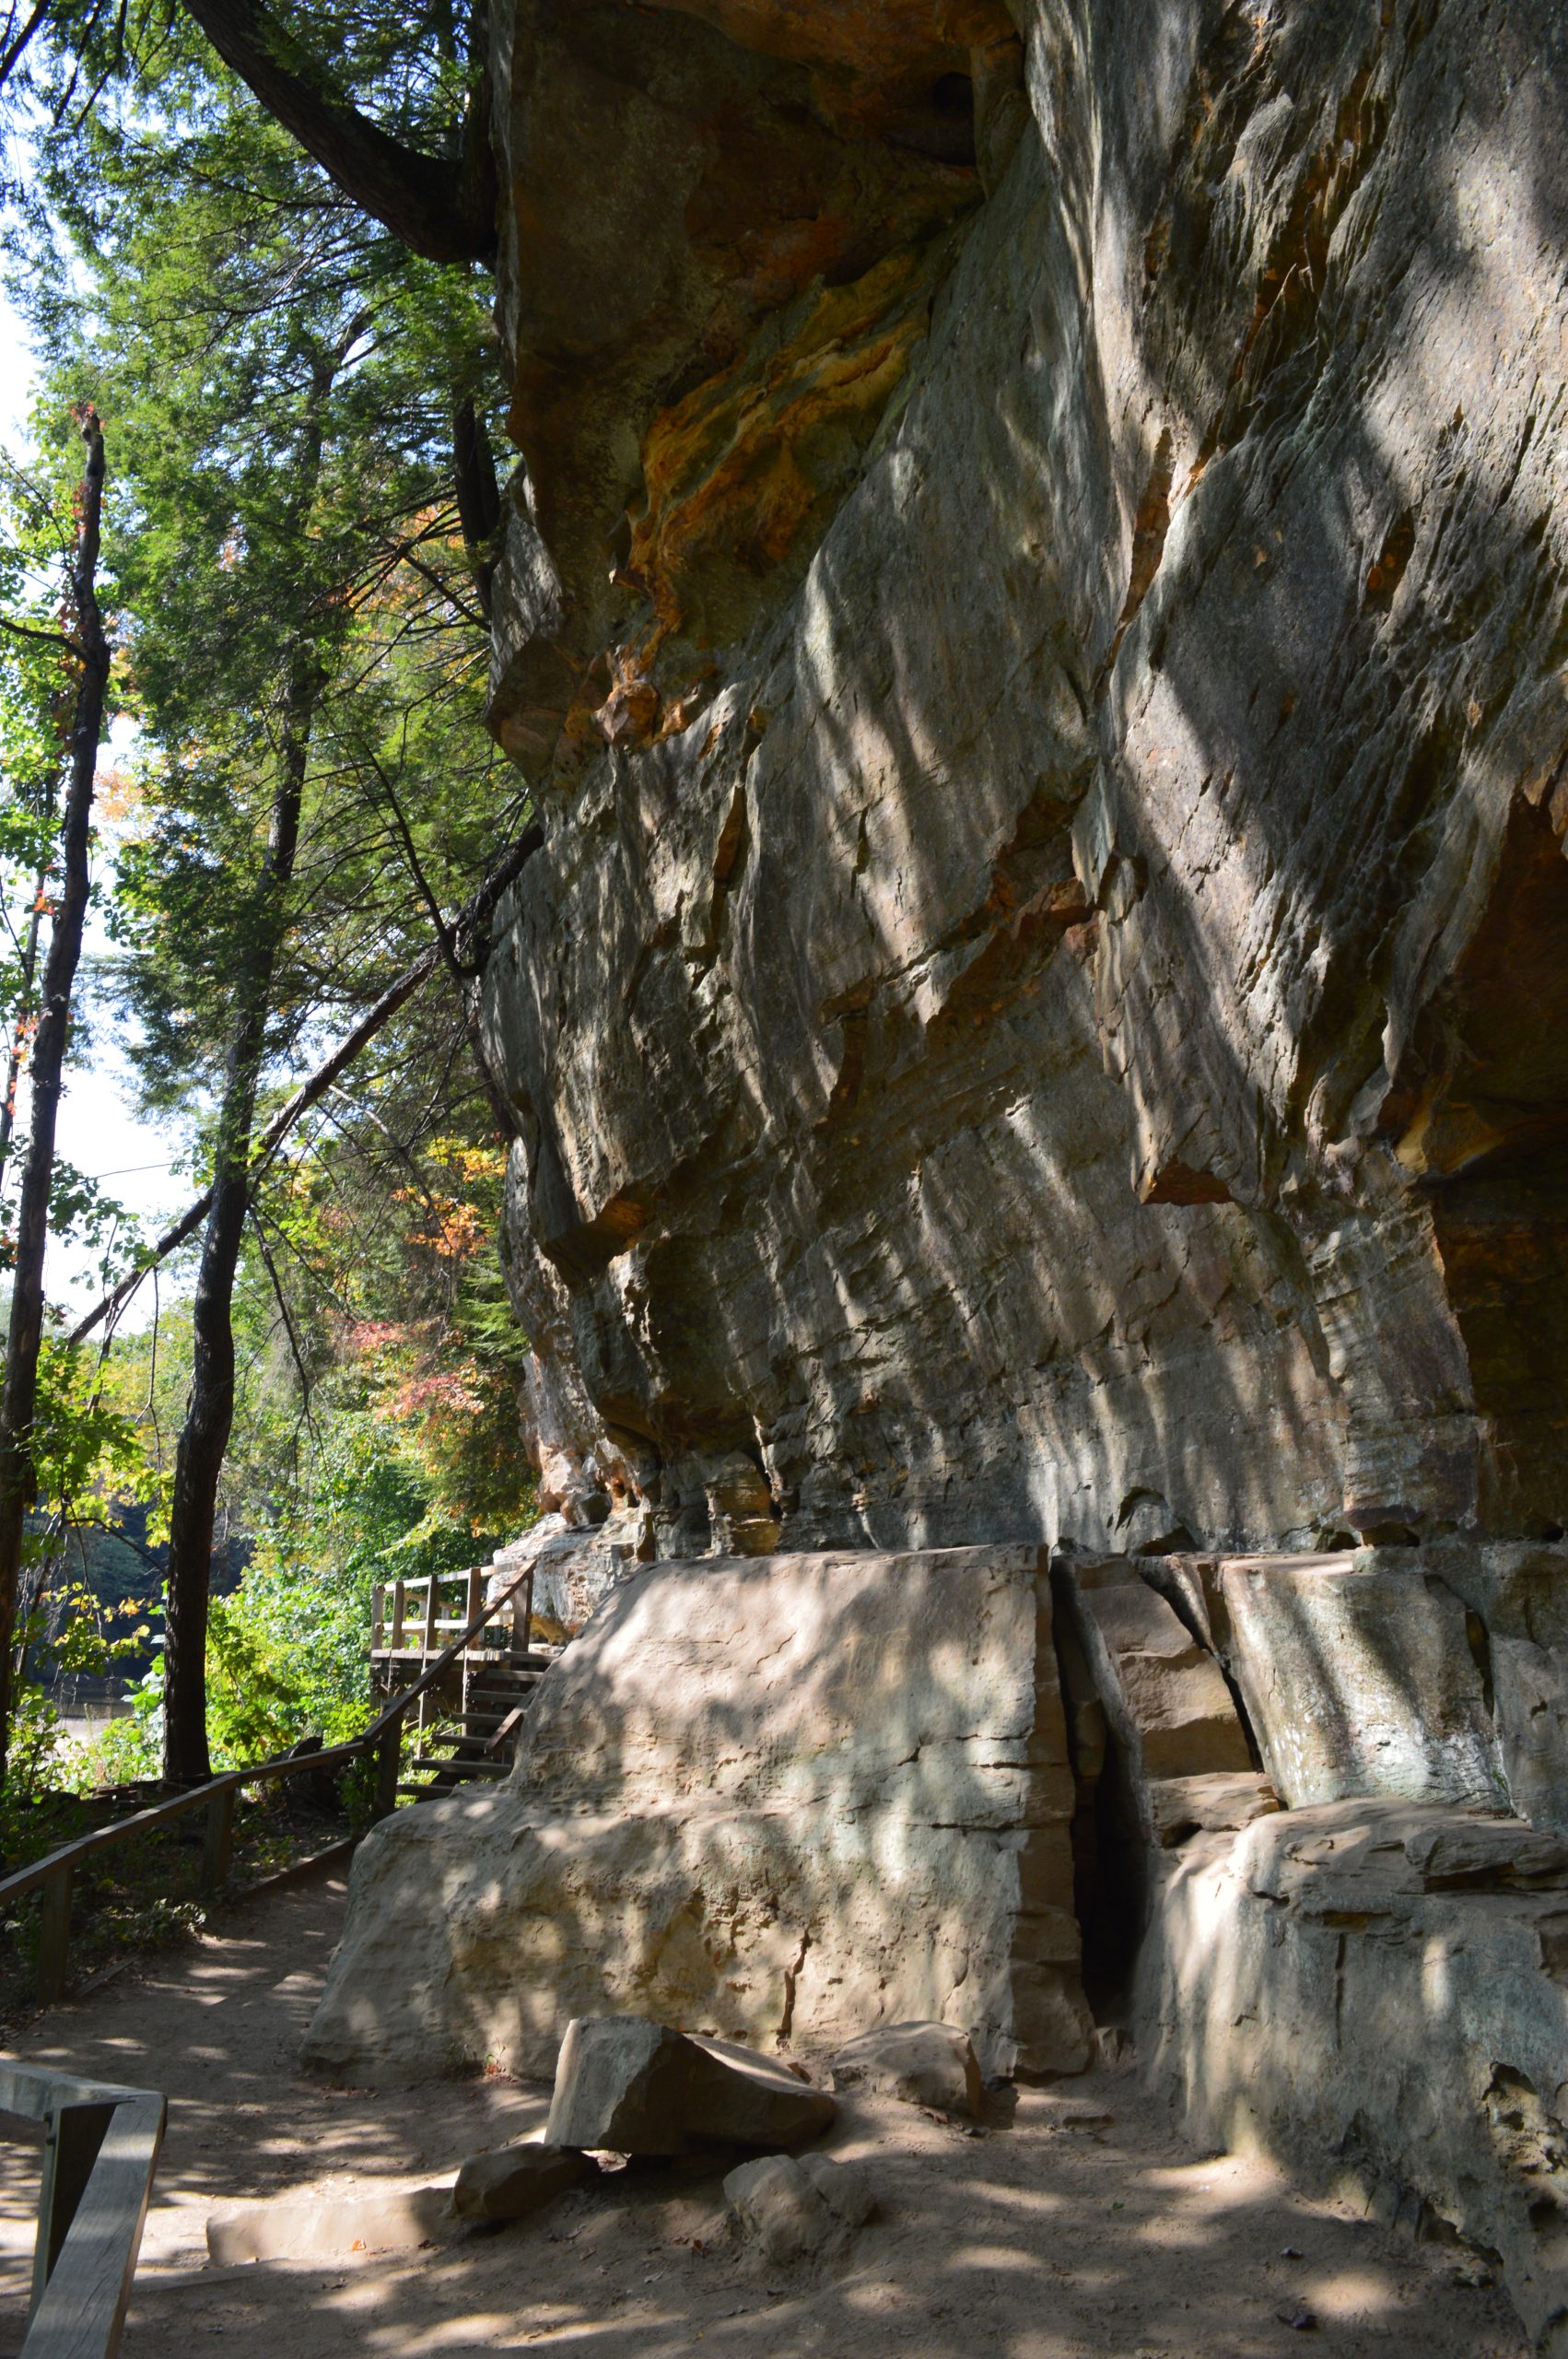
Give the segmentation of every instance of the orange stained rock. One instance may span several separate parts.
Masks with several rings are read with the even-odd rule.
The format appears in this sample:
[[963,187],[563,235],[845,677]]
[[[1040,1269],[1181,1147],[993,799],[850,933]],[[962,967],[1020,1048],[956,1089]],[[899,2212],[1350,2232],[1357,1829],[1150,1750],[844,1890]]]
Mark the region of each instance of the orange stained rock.
[[764,573],[785,559],[829,486],[826,475],[844,431],[867,441],[929,323],[927,257],[906,251],[891,255],[850,286],[813,290],[739,362],[704,383],[652,423],[642,448],[647,504],[635,518],[626,571],[648,592],[666,628],[690,622],[701,638],[701,586],[696,578],[716,563]]

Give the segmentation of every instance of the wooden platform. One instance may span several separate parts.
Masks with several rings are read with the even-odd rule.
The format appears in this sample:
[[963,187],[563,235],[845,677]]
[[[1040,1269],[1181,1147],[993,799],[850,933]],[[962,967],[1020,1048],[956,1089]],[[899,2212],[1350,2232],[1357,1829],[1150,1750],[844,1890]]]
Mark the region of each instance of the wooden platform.
[[[432,1690],[421,1699],[417,1721],[410,1731],[397,1792],[411,1801],[449,1794],[462,1783],[499,1781],[509,1774],[533,1691],[559,1649],[531,1643],[532,1585],[528,1579],[503,1618],[487,1625],[459,1649]],[[417,1678],[427,1663],[476,1621],[485,1604],[486,1569],[475,1567],[459,1573],[378,1584],[373,1593],[369,1667],[372,1690],[387,1696]]]

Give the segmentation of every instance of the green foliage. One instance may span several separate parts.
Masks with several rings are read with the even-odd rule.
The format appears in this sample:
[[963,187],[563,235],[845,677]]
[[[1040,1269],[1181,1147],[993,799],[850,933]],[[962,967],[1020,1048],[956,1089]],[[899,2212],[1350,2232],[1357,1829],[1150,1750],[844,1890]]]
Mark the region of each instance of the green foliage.
[[[51,1681],[83,1676],[99,1680],[139,1653],[148,1636],[146,1625],[137,1622],[135,1601],[106,1611],[88,1588],[77,1581],[65,1581],[35,1602],[18,1634],[32,1675],[19,1683],[13,1713],[6,1783],[0,1794],[0,1859],[37,1857],[78,1831],[66,1797],[106,1780],[97,1761],[71,1751],[50,1692]],[[148,1773],[139,1766],[116,1773],[139,1777]]]
[[418,1472],[398,1449],[396,1439],[371,1414],[335,1417],[331,1459],[319,1468],[312,1494],[259,1535],[255,1556],[232,1597],[215,1602],[209,1649],[209,1731],[223,1759],[238,1763],[258,1759],[315,1733],[331,1745],[360,1731],[370,1716],[366,1663],[373,1583],[381,1579],[462,1569],[475,1560],[474,1534],[440,1514]]
[[[179,1121],[193,1170],[210,1171],[240,974],[258,938],[277,939],[257,1119],[429,939],[429,905],[458,906],[524,818],[524,790],[482,730],[488,645],[451,484],[451,415],[459,399],[496,405],[488,288],[475,273],[415,261],[356,212],[225,72],[178,11],[60,0],[13,94],[35,109],[31,187],[9,228],[10,283],[49,364],[30,472],[0,478],[0,607],[52,626],[69,522],[73,406],[96,405],[110,460],[104,564],[119,685],[138,733],[112,783],[116,856],[107,917],[117,957],[107,988],[151,1108]],[[497,1252],[504,1156],[467,1060],[465,1011],[443,984],[411,1004],[259,1186],[235,1290],[236,1421],[220,1497],[209,1665],[216,1758],[242,1764],[315,1731],[331,1740],[364,1723],[369,1591],[375,1579],[463,1567],[532,1513],[532,1480],[517,1427],[521,1351]],[[134,1509],[151,1546],[159,1543],[192,1362],[190,1309],[167,1272],[150,1321],[100,1356],[49,1347],[39,1425],[43,1567],[60,1535]],[[0,1016],[27,1016],[20,939],[53,827],[63,657],[50,643],[0,637]],[[466,79],[463,25],[449,12],[336,6],[311,9],[310,46],[388,128],[436,146],[458,122]],[[152,1774],[160,1733],[163,1665],[153,1660],[134,1705],[68,1772],[79,1781]],[[258,882],[284,740],[303,705],[310,716],[298,858],[286,893]],[[116,1205],[62,1166],[54,1212],[122,1269],[138,1252]],[[40,1778],[68,1774],[39,1735]],[[41,1650],[32,1674],[53,1677],[61,1658]]]

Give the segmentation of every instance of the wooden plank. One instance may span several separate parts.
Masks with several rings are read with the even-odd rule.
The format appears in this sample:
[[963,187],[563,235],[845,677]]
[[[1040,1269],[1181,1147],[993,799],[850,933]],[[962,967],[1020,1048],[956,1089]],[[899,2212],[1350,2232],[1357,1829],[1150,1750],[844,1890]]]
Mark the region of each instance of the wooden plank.
[[530,1639],[532,1627],[534,1579],[533,1569],[531,1566],[523,1578],[521,1593],[514,1588],[511,1606],[512,1652],[526,1651]]
[[438,1622],[440,1603],[439,1584],[436,1577],[430,1576],[427,1584],[424,1635],[424,1652],[427,1655],[435,1649]]
[[25,2339],[21,2359],[113,2359],[118,2352],[167,2113],[164,2098],[143,2091],[123,2100],[115,2107],[94,2165]]
[[49,2117],[42,2166],[30,2306],[35,2311],[58,2259],[115,2109],[114,2100],[58,2105]]
[[395,1652],[403,1649],[406,1587],[401,1577],[394,1580],[391,1648]]
[[71,1861],[56,1866],[42,1885],[40,1906],[39,1947],[37,1966],[37,1989],[40,2001],[46,2005],[55,2002],[64,1991],[68,1961],[73,1872]]
[[386,1591],[384,1583],[377,1582],[373,1585],[371,1606],[371,1650],[373,1654],[380,1650],[384,1636],[383,1607]]
[[113,2104],[148,2093],[123,2085],[83,2079],[45,2068],[20,2065],[10,2060],[0,2059],[0,2112],[46,2122],[61,2104],[97,2102]]
[[373,1811],[373,1816],[378,1820],[391,1814],[395,1808],[402,1742],[401,1721],[384,1735],[377,1748]]

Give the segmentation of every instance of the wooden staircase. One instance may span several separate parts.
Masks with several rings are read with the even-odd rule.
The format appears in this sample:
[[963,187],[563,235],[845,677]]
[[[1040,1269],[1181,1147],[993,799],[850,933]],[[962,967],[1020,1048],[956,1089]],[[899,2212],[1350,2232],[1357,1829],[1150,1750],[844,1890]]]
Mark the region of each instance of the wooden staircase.
[[488,1656],[467,1674],[460,1708],[431,1719],[418,1731],[417,1749],[409,1766],[416,1777],[399,1784],[399,1794],[415,1800],[448,1795],[465,1783],[499,1781],[509,1773],[529,1704],[555,1650],[532,1649],[505,1657]]
[[532,1573],[490,1609],[485,1607],[486,1569],[475,1567],[458,1573],[378,1583],[373,1593],[370,1665],[372,1687],[391,1696],[419,1681],[439,1655],[444,1667],[439,1679],[420,1692],[412,1757],[405,1759],[396,1795],[413,1802],[449,1795],[464,1784],[494,1783],[508,1775],[534,1689],[560,1649],[532,1641]]

